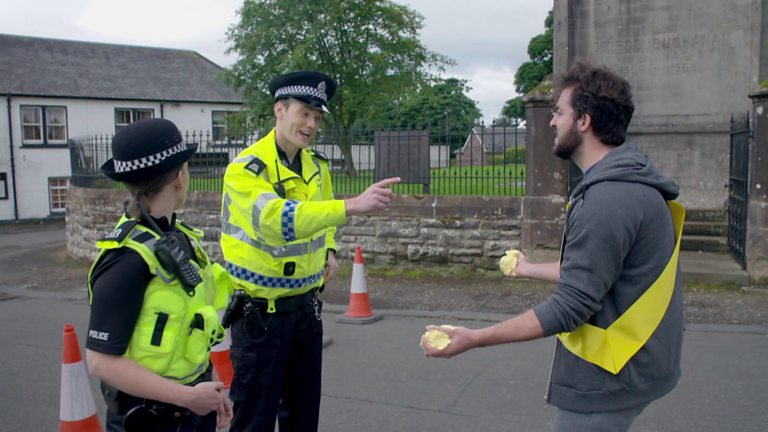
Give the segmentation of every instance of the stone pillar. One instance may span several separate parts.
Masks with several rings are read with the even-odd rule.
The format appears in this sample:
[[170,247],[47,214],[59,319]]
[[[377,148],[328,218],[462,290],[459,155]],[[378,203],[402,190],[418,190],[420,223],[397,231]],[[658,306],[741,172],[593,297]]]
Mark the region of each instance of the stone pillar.
[[546,80],[524,97],[526,112],[526,195],[523,201],[522,213],[523,219],[521,238],[521,246],[525,254],[534,260],[538,260],[543,250],[555,251],[559,250],[564,220],[564,208],[568,192],[567,161],[557,158],[552,152],[555,132],[549,125],[552,115],[552,83]]
[[758,72],[759,82],[768,79],[768,0],[761,0],[760,3],[761,15],[759,29],[760,34],[759,38],[760,42],[758,48],[759,50],[757,54],[759,61],[759,74]]
[[753,283],[760,284],[768,284],[768,87],[750,95],[753,103],[753,138],[750,144],[749,167],[749,195],[746,250],[747,270]]
[[553,73],[558,74],[564,72],[573,61],[573,51],[571,47],[574,39],[572,17],[574,13],[574,6],[572,0],[554,0],[553,9],[554,14],[553,37],[553,50],[554,54],[553,63]]

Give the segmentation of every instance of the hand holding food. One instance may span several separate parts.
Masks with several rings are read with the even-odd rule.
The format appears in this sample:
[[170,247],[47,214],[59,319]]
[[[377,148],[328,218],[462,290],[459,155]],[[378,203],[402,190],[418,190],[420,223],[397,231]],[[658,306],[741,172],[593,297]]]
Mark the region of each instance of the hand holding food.
[[510,249],[512,250],[507,250],[505,255],[500,259],[499,264],[500,270],[507,276],[511,275],[516,268],[518,264],[519,258],[522,254],[521,252],[515,249]]
[[444,332],[439,330],[440,328],[447,329],[454,329],[457,327],[450,325],[441,325],[436,327],[428,329],[424,334],[422,338],[421,344],[423,349],[425,343],[434,348],[438,350],[443,350],[448,347],[451,341],[449,335]]

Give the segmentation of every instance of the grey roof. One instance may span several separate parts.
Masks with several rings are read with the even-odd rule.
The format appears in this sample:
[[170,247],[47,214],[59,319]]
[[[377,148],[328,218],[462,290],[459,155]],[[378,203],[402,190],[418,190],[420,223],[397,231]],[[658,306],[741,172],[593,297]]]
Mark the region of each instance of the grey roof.
[[477,135],[480,139],[485,153],[503,153],[505,149],[525,146],[525,129],[521,128],[507,127],[490,127],[482,128],[478,127],[472,129],[472,134]]
[[221,82],[217,76],[223,69],[195,51],[85,42],[0,34],[0,92],[21,95],[84,98],[210,102],[242,103],[242,96]]

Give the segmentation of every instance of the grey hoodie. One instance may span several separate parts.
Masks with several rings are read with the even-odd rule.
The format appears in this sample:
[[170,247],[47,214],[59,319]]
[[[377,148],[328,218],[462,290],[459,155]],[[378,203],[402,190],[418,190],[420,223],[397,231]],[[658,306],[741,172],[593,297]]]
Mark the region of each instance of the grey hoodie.
[[[669,260],[675,245],[673,222],[666,201],[678,197],[678,187],[672,180],[659,174],[646,155],[642,154],[633,143],[627,143],[613,150],[595,164],[572,194],[564,232],[559,280],[552,296],[534,309],[546,336],[573,330],[585,322],[603,328],[609,326],[648,289],[660,274]],[[669,392],[676,384],[680,376],[680,358],[683,335],[683,315],[682,284],[678,268],[675,290],[665,316],[649,340],[616,376],[573,355],[557,341],[547,397],[548,402],[563,409],[580,412],[599,412],[621,410],[645,404]]]

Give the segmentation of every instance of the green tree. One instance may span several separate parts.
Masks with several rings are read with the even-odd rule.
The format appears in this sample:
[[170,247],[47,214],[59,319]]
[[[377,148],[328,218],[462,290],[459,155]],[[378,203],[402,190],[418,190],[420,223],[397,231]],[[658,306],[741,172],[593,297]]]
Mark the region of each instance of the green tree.
[[472,89],[467,86],[467,81],[456,78],[436,79],[433,85],[423,86],[420,90],[386,112],[388,125],[399,128],[420,129],[428,129],[432,131],[433,142],[437,143],[450,144],[453,150],[463,144],[463,139],[469,134],[471,127],[479,121],[481,114],[475,101],[466,95]]
[[239,11],[239,21],[228,29],[229,52],[238,54],[238,59],[225,75],[227,81],[245,93],[247,123],[261,131],[271,126],[273,102],[266,89],[269,80],[279,74],[296,70],[317,70],[332,76],[338,84],[336,95],[329,103],[330,115],[326,117],[326,128],[344,153],[348,174],[356,176],[351,155],[351,132],[354,126],[375,117],[382,106],[390,106],[431,78],[430,71],[442,72],[453,60],[426,49],[419,40],[419,31],[423,25],[423,17],[408,7],[388,0],[335,0],[313,1],[287,0],[246,0]]
[[[554,22],[553,11],[550,11],[545,20],[545,29],[544,33],[534,36],[530,41],[527,50],[530,60],[521,64],[515,75],[515,84],[517,93],[524,95],[532,90],[548,75],[552,73],[553,69],[553,26]],[[502,117],[515,118],[521,120],[525,119],[525,108],[520,95],[507,101],[501,112]]]
[[491,127],[513,127],[514,123],[510,118],[506,117],[497,117],[492,120]]
[[515,119],[521,121],[525,119],[525,108],[521,95],[507,101],[502,109],[501,114],[503,118],[511,119]]
[[518,69],[515,75],[515,79],[516,91],[521,94],[525,94],[531,91],[542,81],[544,77],[552,73],[553,67],[553,11],[550,11],[545,20],[545,33],[534,36],[529,43],[527,52],[531,61],[524,62]]

